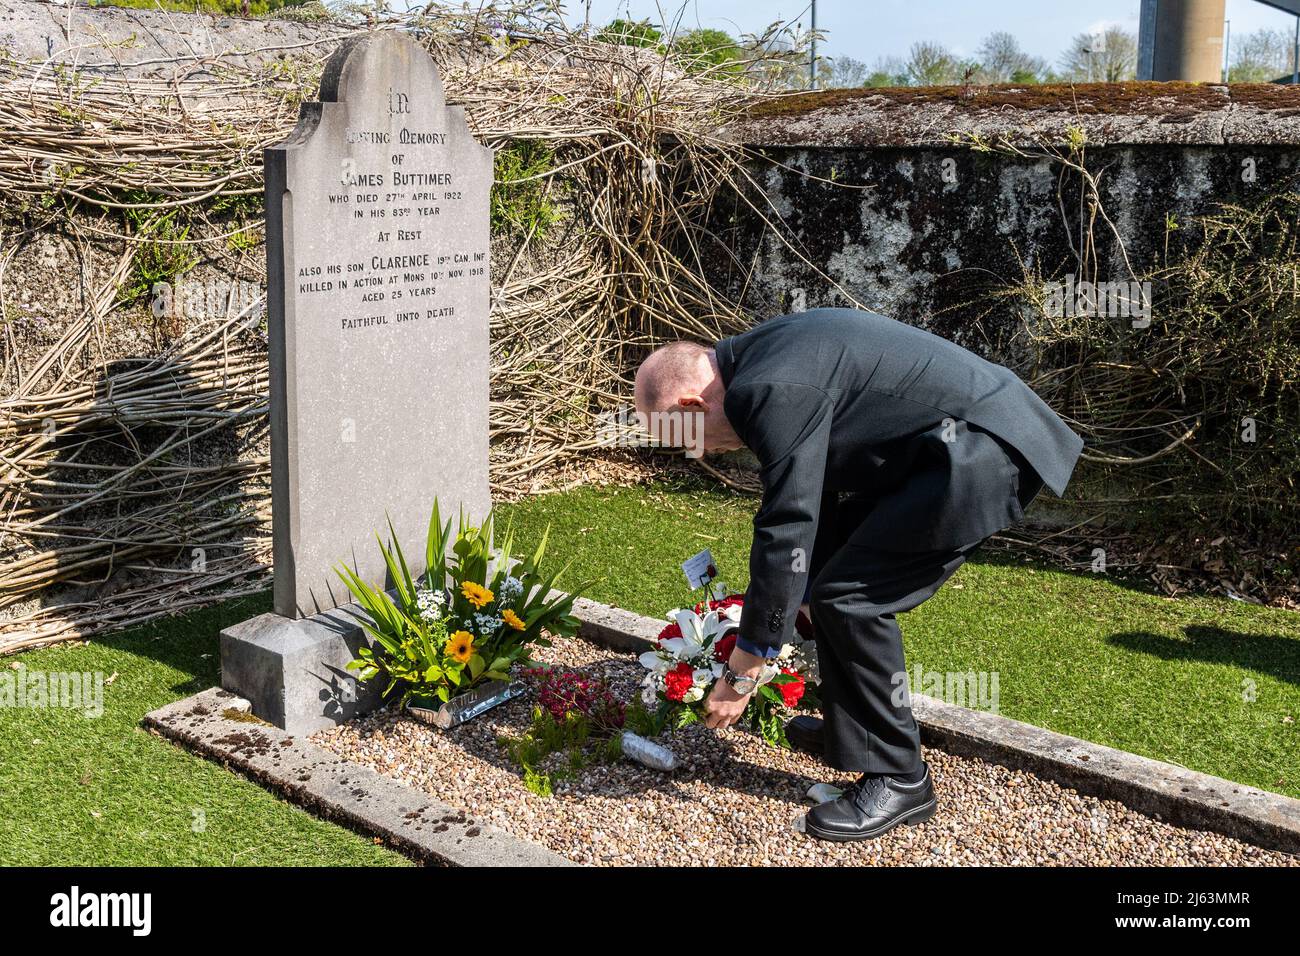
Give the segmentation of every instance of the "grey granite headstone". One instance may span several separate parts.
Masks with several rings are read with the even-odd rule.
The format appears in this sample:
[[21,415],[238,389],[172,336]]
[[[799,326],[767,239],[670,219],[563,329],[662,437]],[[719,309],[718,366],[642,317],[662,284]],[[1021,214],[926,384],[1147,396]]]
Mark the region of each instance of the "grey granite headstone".
[[346,602],[352,599],[334,570],[345,562],[373,586],[391,585],[374,537],[392,523],[414,574],[421,570],[430,509],[436,495],[444,516],[454,519],[461,509],[476,522],[488,512],[489,198],[493,172],[492,152],[470,136],[461,107],[447,107],[434,62],[413,39],[388,30],[349,40],[328,60],[318,102],[302,104],[298,125],[286,141],[265,151],[275,612],[222,631],[222,686],[251,700],[256,715],[293,732],[311,732],[375,707],[375,687],[357,687],[345,668],[364,636]]
[[384,583],[385,569],[373,536],[391,520],[412,561],[422,555],[430,508],[436,495],[444,514],[454,517],[461,506],[477,520],[488,510],[488,417],[489,195],[493,175],[492,152],[469,135],[461,107],[447,107],[433,60],[413,40],[388,30],[349,41],[327,62],[318,103],[304,103],[294,134],[265,153],[270,337],[275,612],[287,617],[317,613],[351,599],[333,569],[345,560],[372,584]]

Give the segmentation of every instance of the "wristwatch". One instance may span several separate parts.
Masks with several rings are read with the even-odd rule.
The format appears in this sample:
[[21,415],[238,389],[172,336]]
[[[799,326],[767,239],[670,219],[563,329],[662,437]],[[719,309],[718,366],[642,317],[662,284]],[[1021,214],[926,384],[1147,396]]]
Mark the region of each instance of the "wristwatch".
[[749,677],[738,674],[730,668],[729,664],[724,663],[722,676],[724,681],[741,695],[753,694],[764,681],[759,677]]

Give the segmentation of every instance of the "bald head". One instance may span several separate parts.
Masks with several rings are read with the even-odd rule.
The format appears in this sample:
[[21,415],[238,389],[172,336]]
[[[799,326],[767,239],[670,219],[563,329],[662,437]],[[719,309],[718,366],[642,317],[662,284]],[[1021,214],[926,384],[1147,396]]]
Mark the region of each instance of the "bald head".
[[676,342],[655,350],[639,367],[635,381],[635,405],[644,427],[658,444],[675,446],[690,442],[702,451],[734,450],[742,445],[724,412],[725,386],[720,375],[713,349],[697,343]]
[[704,391],[714,374],[709,358],[709,350],[697,343],[683,341],[672,343],[655,350],[640,366],[635,379],[635,400],[638,410],[644,413],[662,412],[677,407],[682,396],[698,396]]

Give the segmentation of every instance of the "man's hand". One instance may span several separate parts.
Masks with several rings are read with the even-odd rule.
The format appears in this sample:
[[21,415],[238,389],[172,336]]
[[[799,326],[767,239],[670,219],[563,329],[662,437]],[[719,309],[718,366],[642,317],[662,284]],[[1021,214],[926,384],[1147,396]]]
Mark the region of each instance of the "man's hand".
[[[748,703],[750,695],[741,695],[724,680],[720,678],[715,683],[705,705],[706,714],[705,723],[710,728],[721,729],[732,725],[740,719]],[[728,664],[737,675],[758,678],[765,663],[763,658],[748,653],[737,647],[733,649]]]

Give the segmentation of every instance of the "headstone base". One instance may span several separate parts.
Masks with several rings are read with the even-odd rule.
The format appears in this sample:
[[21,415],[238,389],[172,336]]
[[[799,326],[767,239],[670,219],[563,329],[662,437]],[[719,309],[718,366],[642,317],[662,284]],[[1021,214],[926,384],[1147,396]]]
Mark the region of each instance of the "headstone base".
[[337,725],[377,709],[381,703],[382,681],[359,682],[347,666],[361,646],[369,644],[369,639],[350,611],[359,611],[358,605],[348,605],[305,618],[292,619],[270,612],[226,628],[220,633],[221,687],[251,702],[253,715],[291,733],[308,734]]

